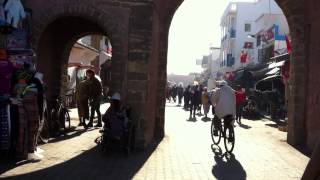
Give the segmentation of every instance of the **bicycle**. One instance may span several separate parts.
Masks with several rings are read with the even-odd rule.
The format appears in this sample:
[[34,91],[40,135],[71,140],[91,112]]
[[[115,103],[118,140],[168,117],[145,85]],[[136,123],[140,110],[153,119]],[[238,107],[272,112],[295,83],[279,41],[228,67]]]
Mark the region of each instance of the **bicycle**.
[[44,109],[42,117],[43,117],[40,123],[39,129],[39,133],[38,140],[43,143],[45,144],[49,142],[50,136],[49,119],[50,119],[47,106],[46,102],[44,102],[44,106],[43,109]]
[[[234,129],[232,123],[233,119],[234,119],[232,115],[225,116],[223,123],[215,114],[215,116],[212,121],[211,126],[211,137],[214,144],[217,145],[220,143],[222,137],[224,138],[224,142],[225,148],[228,153],[232,153],[232,152],[234,148],[235,140],[235,136]],[[215,133],[215,132],[217,132],[216,136]]]
[[71,121],[69,113],[69,111],[64,104],[64,103],[62,100],[56,99],[50,111],[50,118],[52,125],[59,133],[63,130],[64,134],[70,129],[71,125]]

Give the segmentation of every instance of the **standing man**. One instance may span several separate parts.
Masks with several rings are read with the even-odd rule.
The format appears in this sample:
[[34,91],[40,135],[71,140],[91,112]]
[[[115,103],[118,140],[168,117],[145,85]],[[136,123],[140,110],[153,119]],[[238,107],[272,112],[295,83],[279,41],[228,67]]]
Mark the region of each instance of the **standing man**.
[[245,91],[244,93],[240,85],[239,86],[238,84],[237,89],[235,93],[236,99],[236,122],[237,120],[238,124],[241,124],[241,119],[243,108],[246,98]]
[[178,99],[178,105],[181,106],[183,94],[184,92],[184,90],[182,82],[180,82],[178,88],[177,87]]
[[96,126],[94,127],[102,127],[101,116],[100,108],[100,104],[102,93],[102,85],[100,81],[95,77],[95,74],[93,70],[89,69],[86,72],[87,79],[89,87],[89,100],[91,108],[91,112],[90,121],[88,125],[88,127],[92,127],[93,125],[93,121],[95,113],[96,112],[97,112],[98,118],[98,122]]
[[80,121],[78,126],[82,126],[86,127],[85,120],[87,119],[88,121],[89,117],[89,107],[88,102],[89,98],[88,89],[89,88],[87,80],[83,80],[77,85],[76,92],[76,97],[78,112],[79,117],[79,121]]

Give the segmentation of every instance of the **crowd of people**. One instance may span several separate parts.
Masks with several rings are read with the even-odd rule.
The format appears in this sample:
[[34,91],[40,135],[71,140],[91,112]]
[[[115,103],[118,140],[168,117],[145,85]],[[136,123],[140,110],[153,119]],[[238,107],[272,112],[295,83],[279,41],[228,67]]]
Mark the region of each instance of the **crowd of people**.
[[184,88],[182,83],[179,83],[179,85],[174,84],[171,86],[167,86],[167,90],[166,95],[167,101],[175,103],[178,96],[177,106],[181,106],[182,99],[184,100],[183,109],[190,112],[189,118],[194,120],[197,114],[202,115],[202,109],[205,120],[207,119],[211,106],[212,115],[217,115],[220,119],[227,115],[233,115],[236,121],[240,124],[243,110],[246,100],[246,96],[244,90],[239,85],[235,91],[228,85],[226,81],[217,81],[217,88],[210,90],[200,84],[196,83],[193,85],[189,85]]

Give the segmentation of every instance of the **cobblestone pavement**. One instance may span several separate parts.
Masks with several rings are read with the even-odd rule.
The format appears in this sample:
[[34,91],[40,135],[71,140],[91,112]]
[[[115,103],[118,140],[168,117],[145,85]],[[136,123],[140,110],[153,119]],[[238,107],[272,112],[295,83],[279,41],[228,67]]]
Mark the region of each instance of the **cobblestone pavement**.
[[120,153],[103,154],[96,145],[94,141],[99,135],[98,129],[93,129],[86,131],[80,128],[72,135],[66,138],[41,146],[44,151],[45,158],[41,161],[36,163],[6,164],[0,164],[0,178],[11,179],[42,179],[61,179],[65,180],[70,179],[133,179],[142,180],[146,179],[150,180],[157,179],[161,180],[166,179],[188,179],[192,180],[197,179],[219,179],[226,180],[259,179],[273,180],[300,179],[305,168],[309,158],[305,156],[285,142],[286,134],[273,127],[274,123],[267,120],[250,121],[252,120],[243,120],[243,127],[238,126],[235,128],[236,138],[236,142],[234,152],[234,156],[226,156],[220,155],[225,152],[223,143],[220,143],[222,153],[218,153],[220,148],[211,145],[210,130],[210,121],[206,122],[197,117],[197,121],[188,121],[188,113],[172,104],[167,104],[166,111],[166,136],[160,143],[154,143],[151,147],[144,151],[137,151],[127,158]]

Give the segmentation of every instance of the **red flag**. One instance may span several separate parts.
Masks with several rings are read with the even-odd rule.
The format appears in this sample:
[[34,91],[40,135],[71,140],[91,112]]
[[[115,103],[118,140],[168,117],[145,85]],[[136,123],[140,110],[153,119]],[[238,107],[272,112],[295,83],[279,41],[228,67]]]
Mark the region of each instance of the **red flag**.
[[287,48],[288,53],[291,54],[292,50],[291,43],[287,35],[285,36]]

